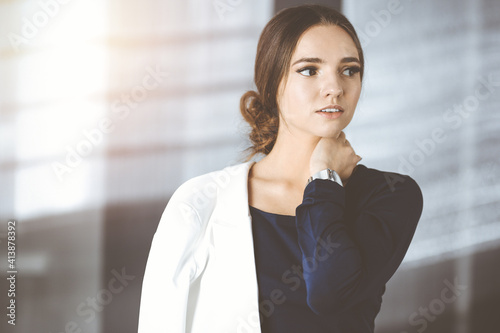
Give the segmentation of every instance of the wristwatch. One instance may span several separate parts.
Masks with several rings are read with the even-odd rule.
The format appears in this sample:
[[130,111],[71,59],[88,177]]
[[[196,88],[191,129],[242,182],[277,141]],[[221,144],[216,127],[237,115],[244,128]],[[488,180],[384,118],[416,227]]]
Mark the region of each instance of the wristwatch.
[[319,179],[330,180],[335,182],[342,186],[343,186],[340,176],[333,170],[329,168],[325,169],[317,172],[311,176],[308,180],[308,185],[312,180],[316,179]]

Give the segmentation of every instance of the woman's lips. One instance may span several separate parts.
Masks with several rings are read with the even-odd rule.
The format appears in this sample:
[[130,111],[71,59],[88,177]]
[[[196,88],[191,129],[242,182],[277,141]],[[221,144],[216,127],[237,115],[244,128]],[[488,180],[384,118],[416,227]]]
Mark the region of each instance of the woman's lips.
[[343,111],[336,112],[332,112],[316,111],[317,114],[319,114],[324,117],[328,119],[336,119],[340,117],[343,113]]

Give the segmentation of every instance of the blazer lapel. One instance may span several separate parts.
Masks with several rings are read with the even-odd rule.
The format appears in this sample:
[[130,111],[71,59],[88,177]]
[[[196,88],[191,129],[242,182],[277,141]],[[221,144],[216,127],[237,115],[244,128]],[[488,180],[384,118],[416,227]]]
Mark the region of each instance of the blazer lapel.
[[233,312],[226,317],[232,321],[237,320],[233,324],[237,326],[236,332],[243,332],[260,333],[260,327],[258,297],[258,288],[255,263],[251,218],[248,201],[248,172],[254,161],[244,163],[227,167],[220,171],[221,173],[216,175],[219,179],[219,191],[217,198],[215,217],[213,221],[213,251],[216,259],[224,269],[225,277],[220,281],[225,285],[219,286],[228,292],[223,296],[228,302],[227,310]]

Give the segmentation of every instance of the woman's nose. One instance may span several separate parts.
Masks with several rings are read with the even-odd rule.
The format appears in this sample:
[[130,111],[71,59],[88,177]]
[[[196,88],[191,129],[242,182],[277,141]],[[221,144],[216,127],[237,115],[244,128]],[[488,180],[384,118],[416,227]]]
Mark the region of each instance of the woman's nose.
[[323,87],[321,91],[321,95],[324,97],[338,97],[342,95],[343,94],[343,90],[342,85],[339,79],[335,77],[330,77],[329,79],[325,80]]

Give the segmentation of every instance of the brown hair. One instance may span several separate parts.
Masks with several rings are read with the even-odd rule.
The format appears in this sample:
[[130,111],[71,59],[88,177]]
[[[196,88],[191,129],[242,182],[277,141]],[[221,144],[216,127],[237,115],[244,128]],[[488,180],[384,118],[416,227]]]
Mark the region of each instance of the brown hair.
[[316,25],[335,25],[345,30],[352,38],[356,46],[361,64],[360,76],[362,81],[364,69],[364,59],[361,44],[353,26],[344,15],[334,9],[325,6],[307,4],[280,10],[267,24],[261,33],[257,48],[254,71],[254,81],[258,92],[252,90],[245,92],[240,99],[240,112],[251,128],[249,136],[252,145],[244,151],[250,151],[246,158],[247,162],[256,154],[261,153],[267,155],[273,148],[278,134],[279,118],[277,100],[278,87],[282,79],[286,80],[289,66],[293,52],[300,37],[309,28]]

